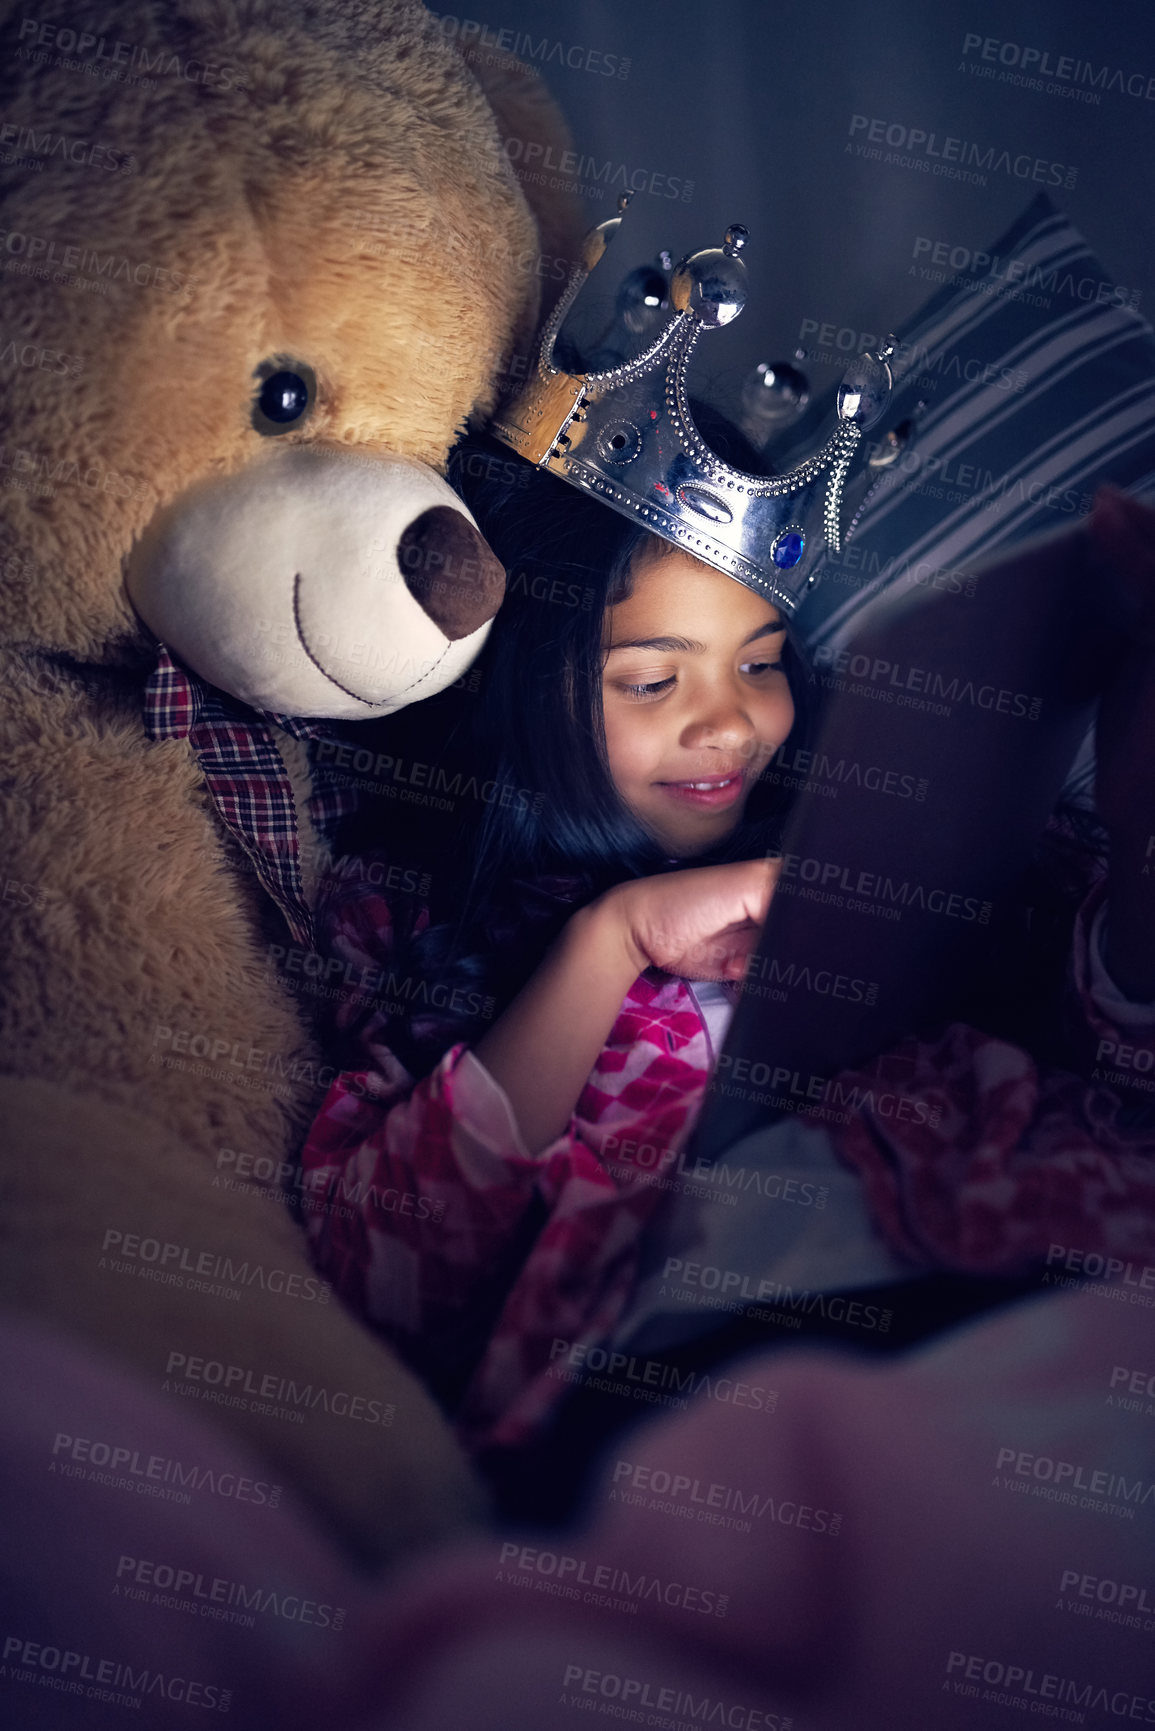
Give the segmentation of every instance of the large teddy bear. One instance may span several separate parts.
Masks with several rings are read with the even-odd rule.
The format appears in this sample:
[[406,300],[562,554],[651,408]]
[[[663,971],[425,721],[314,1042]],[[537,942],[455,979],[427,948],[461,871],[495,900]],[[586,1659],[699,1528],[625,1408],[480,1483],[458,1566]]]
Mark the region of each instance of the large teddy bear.
[[[8,5],[0,39],[5,131],[0,278],[2,389],[0,1005],[3,1248],[0,1303],[52,1322],[134,1368],[146,1385],[232,1429],[363,1559],[381,1559],[473,1518],[480,1499],[449,1431],[420,1387],[314,1278],[280,1186],[325,1081],[308,1018],[268,958],[309,949],[309,861],[317,816],[305,718],[347,721],[384,714],[463,675],[504,589],[500,569],[440,473],[458,427],[492,409],[509,355],[524,352],[537,316],[538,250],[563,251],[565,213],[531,211],[509,168],[502,137],[558,137],[560,125],[536,81],[513,63],[469,71],[417,0],[140,0],[92,10],[46,0],[34,10]],[[64,1405],[44,1443],[47,1463],[145,1473],[128,1436],[82,1437]]]

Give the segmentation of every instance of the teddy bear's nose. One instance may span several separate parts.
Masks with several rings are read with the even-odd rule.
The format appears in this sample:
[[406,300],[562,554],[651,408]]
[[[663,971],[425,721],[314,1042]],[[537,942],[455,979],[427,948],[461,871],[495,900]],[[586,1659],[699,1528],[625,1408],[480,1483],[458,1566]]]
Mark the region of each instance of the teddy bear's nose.
[[471,635],[496,614],[505,593],[505,570],[478,530],[457,511],[447,506],[434,506],[417,517],[399,538],[398,559],[407,586],[426,614],[452,641]]

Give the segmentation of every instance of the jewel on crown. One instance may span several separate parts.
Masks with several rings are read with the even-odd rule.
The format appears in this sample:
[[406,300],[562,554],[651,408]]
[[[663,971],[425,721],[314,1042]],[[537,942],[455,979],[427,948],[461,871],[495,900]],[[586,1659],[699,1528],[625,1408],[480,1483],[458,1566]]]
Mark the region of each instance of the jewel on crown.
[[889,362],[895,338],[851,363],[837,396],[838,425],[822,448],[782,475],[760,476],[733,469],[708,447],[694,423],[686,390],[689,364],[701,332],[729,324],[742,310],[747,296],[747,271],[741,256],[749,232],[737,223],[728,228],[722,247],[701,251],[679,262],[670,284],[671,318],[648,348],[635,359],[602,372],[568,373],[553,364],[556,339],[578,292],[621,225],[620,214],[589,231],[582,258],[543,330],[535,377],[493,422],[493,435],[540,468],[546,468],[763,595],[791,616],[810,587],[819,537],[835,553],[841,549],[841,506],[844,483],[863,435],[884,413],[893,383]]

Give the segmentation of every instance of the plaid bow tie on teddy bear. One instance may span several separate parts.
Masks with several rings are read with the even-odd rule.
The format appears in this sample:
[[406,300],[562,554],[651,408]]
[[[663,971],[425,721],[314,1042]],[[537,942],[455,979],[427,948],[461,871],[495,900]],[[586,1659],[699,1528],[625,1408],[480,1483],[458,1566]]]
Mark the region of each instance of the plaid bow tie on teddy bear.
[[[312,915],[305,898],[301,868],[297,813],[292,786],[272,731],[276,727],[295,738],[310,740],[329,737],[333,731],[326,723],[256,711],[208,684],[175,661],[165,646],[159,645],[157,665],[146,686],[144,714],[149,739],[188,739],[196,754],[219,818],[247,855],[262,885],[280,910],[295,941],[310,950],[315,944]],[[321,784],[307,799],[308,815],[322,833],[329,834],[335,821],[358,804],[355,790]]]

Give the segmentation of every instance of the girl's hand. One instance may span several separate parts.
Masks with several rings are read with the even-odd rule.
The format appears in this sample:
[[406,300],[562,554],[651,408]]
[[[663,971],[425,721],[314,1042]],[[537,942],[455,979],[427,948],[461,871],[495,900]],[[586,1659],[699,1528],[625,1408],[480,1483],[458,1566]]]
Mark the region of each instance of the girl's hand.
[[622,884],[574,914],[528,984],[475,1048],[475,1056],[506,1092],[528,1151],[538,1153],[563,1132],[633,982],[649,965],[695,979],[740,979],[767,912],[781,861],[753,861],[683,871]]
[[615,924],[638,975],[648,966],[695,980],[740,980],[766,918],[773,890],[782,869],[781,859],[748,861],[682,871],[623,883],[606,894],[597,905],[600,917]]

